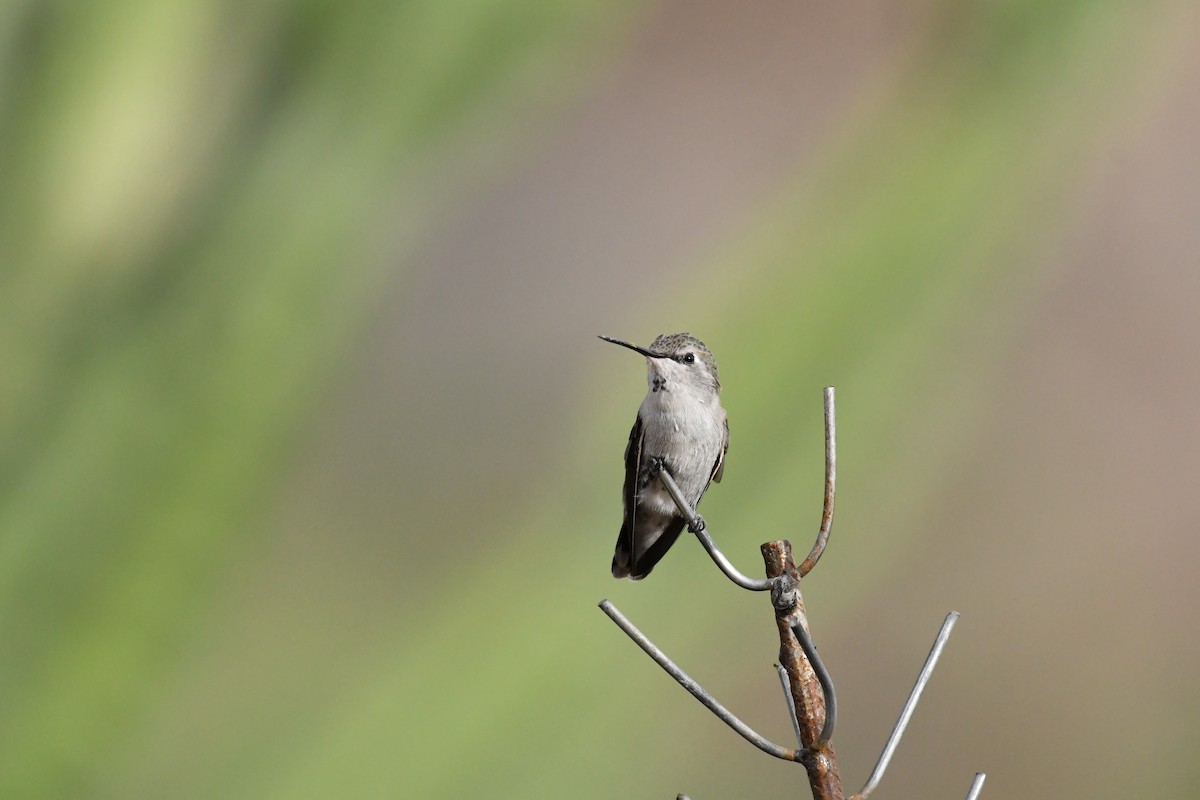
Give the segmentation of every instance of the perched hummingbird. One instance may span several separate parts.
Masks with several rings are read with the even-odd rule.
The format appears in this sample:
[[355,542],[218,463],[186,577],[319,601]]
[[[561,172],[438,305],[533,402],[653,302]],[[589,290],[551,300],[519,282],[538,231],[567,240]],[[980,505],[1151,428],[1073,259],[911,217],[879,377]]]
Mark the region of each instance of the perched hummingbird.
[[625,453],[626,472],[622,497],[624,516],[611,565],[614,578],[644,579],[672,545],[687,522],[659,477],[661,469],[666,468],[694,509],[712,481],[720,482],[729,438],[727,416],[719,401],[721,387],[713,354],[702,342],[687,333],[659,335],[647,349],[605,335],[598,338],[629,348],[646,357],[648,369],[648,393],[640,406]]

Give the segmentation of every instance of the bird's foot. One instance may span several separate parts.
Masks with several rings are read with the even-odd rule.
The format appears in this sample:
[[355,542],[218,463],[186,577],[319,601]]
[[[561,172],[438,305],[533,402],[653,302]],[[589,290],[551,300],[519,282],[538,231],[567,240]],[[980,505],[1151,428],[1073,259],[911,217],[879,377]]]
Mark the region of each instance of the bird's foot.
[[690,533],[697,534],[702,533],[706,527],[706,523],[702,515],[696,514],[688,524],[688,529]]
[[650,481],[656,479],[663,470],[667,469],[666,461],[664,457],[652,457],[647,465],[647,474]]

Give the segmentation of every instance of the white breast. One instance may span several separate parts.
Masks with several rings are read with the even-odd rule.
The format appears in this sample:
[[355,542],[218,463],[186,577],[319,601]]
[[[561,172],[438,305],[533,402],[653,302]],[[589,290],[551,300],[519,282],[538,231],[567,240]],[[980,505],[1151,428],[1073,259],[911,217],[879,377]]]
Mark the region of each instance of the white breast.
[[[689,501],[695,506],[706,487],[724,443],[725,413],[714,393],[703,398],[678,392],[661,391],[648,393],[639,411],[643,427],[642,464],[651,458],[662,457],[668,461],[674,478]],[[661,513],[671,513],[676,506],[660,483],[654,482],[640,500],[659,507]]]

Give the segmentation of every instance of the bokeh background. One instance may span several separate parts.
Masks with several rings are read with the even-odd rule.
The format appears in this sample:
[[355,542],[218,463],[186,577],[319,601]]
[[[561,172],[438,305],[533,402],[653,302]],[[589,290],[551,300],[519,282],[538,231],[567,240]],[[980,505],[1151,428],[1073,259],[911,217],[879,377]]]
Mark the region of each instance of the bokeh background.
[[821,513],[821,387],[839,389],[840,498],[831,546],[804,588],[816,638],[837,682],[843,711],[836,740],[848,789],[864,781],[945,612],[963,618],[877,797],[962,797],[975,770],[989,772],[984,798],[1189,796],[1198,780],[1200,518],[1200,319],[1200,10],[1192,0],[612,2],[590,0],[42,2],[14,0],[0,11],[0,796],[25,798],[738,797],[807,796],[802,769],[763,756],[713,719],[639,652],[594,606],[608,596],[721,700],[775,740],[788,739],[768,603],[727,583],[687,539],[641,584],[610,579],[625,439],[646,383],[641,359],[594,339],[601,333],[647,342],[661,332],[692,330],[717,353],[733,432],[725,479],[703,502],[710,529],[736,564],[757,575],[759,542],[787,536],[806,550]]

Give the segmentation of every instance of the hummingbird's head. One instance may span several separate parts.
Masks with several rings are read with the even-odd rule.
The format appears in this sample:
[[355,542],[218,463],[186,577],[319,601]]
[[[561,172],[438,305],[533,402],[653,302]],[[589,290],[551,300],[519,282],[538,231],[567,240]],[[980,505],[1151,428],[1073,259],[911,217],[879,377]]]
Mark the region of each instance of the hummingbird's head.
[[648,380],[652,391],[672,391],[671,386],[681,386],[699,392],[708,392],[719,395],[721,387],[715,358],[705,344],[688,333],[659,335],[647,349],[623,341],[604,336],[598,338],[629,348],[646,356],[648,365]]

